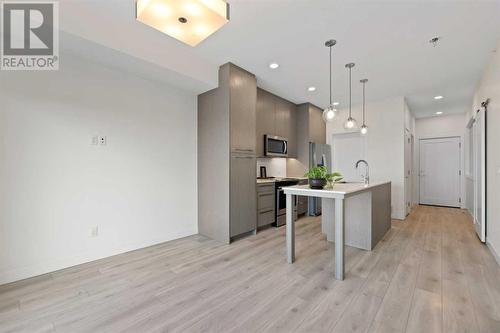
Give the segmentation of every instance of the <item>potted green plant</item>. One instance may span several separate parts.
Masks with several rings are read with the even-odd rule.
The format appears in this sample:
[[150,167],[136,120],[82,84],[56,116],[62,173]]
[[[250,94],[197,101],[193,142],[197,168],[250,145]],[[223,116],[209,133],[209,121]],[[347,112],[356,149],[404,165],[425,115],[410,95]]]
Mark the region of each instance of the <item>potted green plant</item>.
[[330,174],[327,174],[326,178],[327,182],[327,188],[333,188],[334,184],[337,182],[341,181],[343,178],[343,177],[340,173],[336,172]]
[[342,179],[342,177],[339,173],[335,173],[329,174],[325,166],[317,166],[309,170],[304,176],[309,178],[309,184],[312,189],[323,189],[327,183],[331,183],[333,187],[333,183]]

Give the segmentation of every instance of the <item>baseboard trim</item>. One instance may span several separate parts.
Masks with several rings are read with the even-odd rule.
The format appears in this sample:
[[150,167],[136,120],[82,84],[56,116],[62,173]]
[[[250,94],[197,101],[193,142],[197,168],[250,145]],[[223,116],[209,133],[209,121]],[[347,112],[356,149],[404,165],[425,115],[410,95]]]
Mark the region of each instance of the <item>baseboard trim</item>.
[[487,239],[486,244],[488,248],[492,254],[496,261],[500,268],[500,257],[496,251],[495,250],[491,243],[490,243]]

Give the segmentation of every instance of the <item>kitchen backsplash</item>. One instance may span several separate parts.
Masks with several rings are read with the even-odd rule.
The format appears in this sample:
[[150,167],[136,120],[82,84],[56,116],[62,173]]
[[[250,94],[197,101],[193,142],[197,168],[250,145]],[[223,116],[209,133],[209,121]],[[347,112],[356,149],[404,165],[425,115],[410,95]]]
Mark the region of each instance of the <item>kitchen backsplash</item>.
[[257,176],[260,176],[260,167],[265,166],[267,170],[267,177],[287,177],[287,159],[283,158],[257,158]]

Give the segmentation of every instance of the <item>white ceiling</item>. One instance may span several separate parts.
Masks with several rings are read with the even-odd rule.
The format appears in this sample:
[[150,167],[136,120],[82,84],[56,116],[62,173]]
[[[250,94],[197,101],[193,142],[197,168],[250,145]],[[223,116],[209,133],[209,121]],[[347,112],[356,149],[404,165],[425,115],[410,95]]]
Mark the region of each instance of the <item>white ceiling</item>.
[[[88,51],[84,39],[111,49],[121,55],[117,65],[182,87],[198,93],[217,86],[217,66],[230,61],[256,74],[260,86],[296,103],[311,102],[323,108],[328,102],[328,49],[323,45],[327,39],[334,38],[339,42],[334,48],[333,70],[334,82],[334,99],[344,106],[348,103],[347,74],[344,64],[351,61],[356,63],[353,73],[353,103],[360,103],[361,92],[360,79],[367,78],[367,100],[376,100],[396,96],[406,96],[412,112],[418,117],[431,116],[438,110],[448,113],[459,113],[470,109],[474,90],[490,56],[500,38],[500,1],[407,0],[391,1],[273,0],[231,0],[231,21],[220,30],[196,47],[192,48],[134,20],[134,0],[69,0],[60,2],[61,30],[79,37],[79,42],[66,43],[62,38],[60,47],[113,63],[115,58],[106,52]],[[427,41],[434,36],[441,36],[442,40],[437,47],[432,47]],[[279,69],[273,71],[267,66],[274,61],[280,64]],[[312,85],[318,89],[311,94],[306,88]],[[443,95],[444,99],[437,101],[432,98],[436,95]],[[128,62],[124,59],[128,56],[136,60]]]

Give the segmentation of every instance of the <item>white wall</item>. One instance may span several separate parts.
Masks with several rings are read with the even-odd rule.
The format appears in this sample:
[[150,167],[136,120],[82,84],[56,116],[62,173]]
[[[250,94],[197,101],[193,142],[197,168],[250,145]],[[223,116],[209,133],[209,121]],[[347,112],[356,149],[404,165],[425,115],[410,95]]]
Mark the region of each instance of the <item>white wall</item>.
[[[392,183],[392,217],[398,219],[405,219],[405,213],[404,168],[404,141],[405,119],[405,102],[403,97],[397,97],[366,104],[367,116],[366,124],[369,128],[369,132],[366,139],[367,144],[366,148],[366,159],[370,165],[370,174],[371,180],[390,180]],[[332,135],[338,133],[345,133],[343,123],[347,117],[347,109],[339,110],[339,116],[331,123],[327,124],[326,134],[328,144],[332,144]],[[360,107],[353,107],[353,117],[361,122],[361,111]]]
[[[81,263],[197,233],[196,158],[196,96],[166,85],[146,80],[63,54],[61,58],[61,69],[56,72],[0,72],[0,251],[0,284],[41,274]],[[93,135],[107,135],[107,146],[90,145]],[[90,237],[93,226],[98,226],[98,237]]]
[[466,117],[465,114],[454,114],[450,115],[422,118],[416,119],[415,126],[416,124],[416,135],[420,138],[449,137],[456,136],[460,136],[464,135],[466,127],[465,121]]
[[462,172],[461,183],[461,189],[462,207],[465,207],[465,181],[464,162],[465,160],[464,137],[466,130],[465,120],[466,118],[465,114],[455,114],[451,115],[439,116],[415,119],[415,132],[416,138],[415,142],[414,167],[414,196],[416,199],[416,203],[419,203],[419,195],[420,185],[419,181],[420,145],[419,140],[422,139],[452,137],[460,137],[462,142],[461,155],[461,168]]
[[490,103],[488,108],[487,121],[487,243],[496,255],[498,262],[500,254],[500,205],[498,204],[500,201],[500,151],[498,147],[500,140],[500,42],[495,53],[494,53],[483,75],[475,96],[475,102],[472,109],[476,110],[480,107],[480,103],[490,97]]

